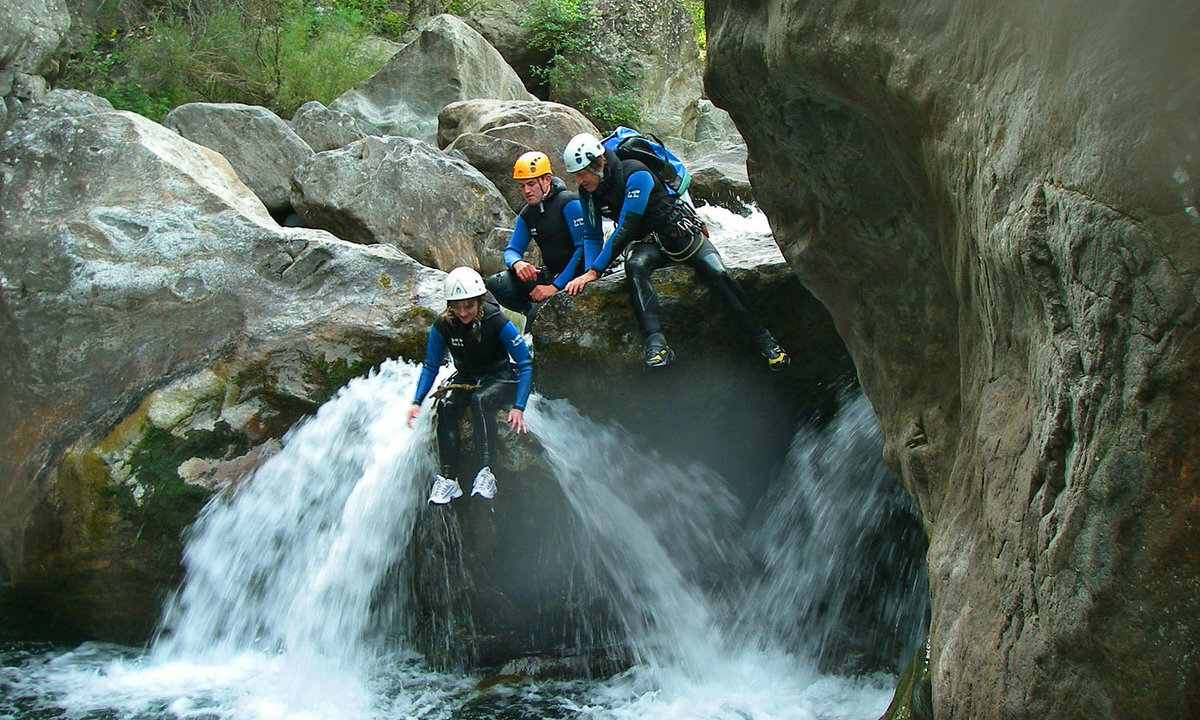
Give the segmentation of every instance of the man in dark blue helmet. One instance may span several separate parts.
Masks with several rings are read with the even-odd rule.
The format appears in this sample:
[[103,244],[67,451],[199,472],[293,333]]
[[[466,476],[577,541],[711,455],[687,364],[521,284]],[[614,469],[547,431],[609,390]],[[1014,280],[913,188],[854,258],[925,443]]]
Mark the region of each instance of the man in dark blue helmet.
[[[661,331],[658,298],[649,280],[653,271],[673,263],[685,263],[721,296],[774,371],[788,366],[791,358],[749,311],[743,290],[727,271],[716,248],[708,240],[703,224],[687,200],[670,194],[662,181],[639,160],[621,159],[592,135],[584,132],[571,139],[564,152],[564,162],[578,184],[584,222],[585,271],[565,286],[574,295],[600,276],[628,248],[625,266],[635,313],[645,337],[645,366],[660,367],[670,364],[675,356]],[[612,219],[617,225],[606,240],[603,236],[601,217]]]

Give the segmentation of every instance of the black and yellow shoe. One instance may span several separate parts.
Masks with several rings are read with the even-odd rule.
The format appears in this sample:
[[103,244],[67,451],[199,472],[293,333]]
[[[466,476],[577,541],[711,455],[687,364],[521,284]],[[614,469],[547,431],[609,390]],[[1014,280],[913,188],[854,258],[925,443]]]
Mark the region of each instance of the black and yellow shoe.
[[791,358],[774,339],[769,333],[757,340],[761,353],[767,360],[769,369],[773,371],[779,371],[790,365]]
[[668,346],[662,345],[660,346],[652,346],[647,348],[644,362],[646,367],[653,368],[665,367],[675,360],[675,354]]

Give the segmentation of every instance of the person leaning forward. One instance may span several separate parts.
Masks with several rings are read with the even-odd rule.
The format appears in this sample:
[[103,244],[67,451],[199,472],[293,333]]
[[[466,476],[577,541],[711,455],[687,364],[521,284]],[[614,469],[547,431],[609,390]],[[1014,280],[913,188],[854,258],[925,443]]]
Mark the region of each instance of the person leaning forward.
[[[530,332],[533,318],[540,303],[566,288],[568,284],[582,269],[584,255],[582,210],[576,193],[567,190],[564,182],[553,175],[548,157],[544,153],[533,151],[522,154],[514,164],[513,177],[519,185],[526,205],[519,213],[503,257],[507,270],[490,276],[485,284],[499,304],[524,316],[527,320],[522,332]],[[540,268],[523,259],[531,238],[541,251],[544,266]]]
[[[564,150],[564,163],[577,181],[584,220],[585,271],[565,285],[572,296],[602,275],[627,248],[625,267],[635,314],[645,338],[645,366],[660,367],[670,364],[675,357],[661,330],[658,298],[649,280],[652,272],[674,262],[689,265],[721,297],[774,371],[788,366],[791,359],[749,310],[745,294],[723,265],[719,252],[708,239],[698,216],[686,199],[669,195],[664,183],[641,161],[630,159],[622,160],[590,133],[582,133],[571,139]],[[603,236],[601,217],[615,221],[616,227],[606,240]]]
[[498,449],[497,411],[508,405],[507,423],[516,432],[528,432],[523,415],[532,387],[532,364],[526,344],[514,325],[502,315],[498,306],[487,299],[483,278],[471,268],[457,267],[446,275],[443,290],[448,309],[436,319],[429,329],[425,358],[407,419],[409,427],[419,413],[422,402],[431,389],[448,350],[456,370],[437,392],[437,431],[440,471],[434,479],[428,501],[435,504],[445,504],[464,494],[455,475],[460,445],[459,421],[468,405],[472,410],[477,430],[475,435],[482,457],[482,467],[475,476],[471,494],[493,499],[497,490],[496,478],[490,466]]

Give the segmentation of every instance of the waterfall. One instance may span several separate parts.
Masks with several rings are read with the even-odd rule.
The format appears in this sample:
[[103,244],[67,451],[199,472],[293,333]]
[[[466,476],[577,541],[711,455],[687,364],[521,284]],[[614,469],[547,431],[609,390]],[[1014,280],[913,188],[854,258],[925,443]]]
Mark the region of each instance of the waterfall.
[[[887,707],[894,675],[828,676],[818,665],[862,619],[887,629],[870,637],[904,636],[920,591],[888,579],[886,587],[870,586],[881,557],[908,549],[887,547],[886,526],[902,507],[878,464],[878,430],[864,400],[851,398],[825,428],[803,427],[764,502],[748,513],[719,475],[699,464],[665,456],[618,425],[586,418],[567,401],[534,396],[526,416],[569,509],[572,549],[586,581],[579,592],[604,599],[634,666],[612,679],[538,683],[519,691],[477,689],[468,675],[434,671],[405,645],[405,601],[410,545],[441,532],[454,560],[456,514],[430,508],[424,500],[434,468],[432,414],[427,408],[411,429],[404,420],[419,367],[391,361],[370,376],[357,379],[285,438],[281,450],[248,479],[207,506],[188,534],[185,583],[169,602],[155,644],[145,653],[92,645],[0,675],[0,684],[28,705],[0,705],[0,715],[65,709],[78,718],[216,718],[232,720],[523,717],[778,719],[868,720]],[[422,513],[440,513],[427,532],[414,532]],[[866,593],[886,599],[859,607],[852,602]]]
[[155,652],[164,658],[199,657],[250,650],[306,654],[346,664],[363,663],[375,654],[370,626],[372,594],[404,550],[421,504],[418,497],[434,467],[430,422],[405,424],[419,367],[388,362],[374,376],[352,381],[331,401],[284,439],[284,449],[265,464],[245,486],[209,504],[193,526],[184,556],[186,583],[167,608]]
[[566,401],[545,401],[530,416],[585,538],[578,545],[594,593],[605,596],[619,619],[634,660],[650,667],[662,682],[662,670],[672,668],[694,677],[714,664],[720,652],[713,630],[717,612],[695,578],[736,571],[741,554],[732,541],[740,508],[720,477],[704,467],[672,463],[617,426],[597,423],[584,418]]
[[889,665],[899,670],[924,635],[927,590],[923,562],[925,538],[906,496],[882,461],[882,443],[876,418],[865,396],[858,390],[842,393],[839,409],[827,424],[801,427],[794,438],[776,483],[759,504],[756,529],[748,537],[750,549],[761,567],[742,602],[736,623],[739,635],[761,646],[780,646],[816,660],[824,667],[843,672],[854,670],[859,662],[870,666]]

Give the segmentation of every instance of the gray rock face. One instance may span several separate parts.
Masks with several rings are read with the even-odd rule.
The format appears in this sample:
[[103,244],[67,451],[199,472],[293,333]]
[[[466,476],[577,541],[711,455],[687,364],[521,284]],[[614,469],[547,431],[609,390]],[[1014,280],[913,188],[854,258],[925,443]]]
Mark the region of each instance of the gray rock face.
[[642,128],[663,137],[694,138],[697,118],[697,102],[703,93],[701,77],[703,70],[691,17],[677,0],[652,0],[640,3],[625,3],[606,0],[588,5],[593,16],[581,26],[580,33],[588,38],[589,45],[581,53],[565,53],[569,62],[581,64],[586,75],[553,99],[582,109],[598,99],[636,97],[642,118]]
[[225,156],[242,180],[272,212],[285,213],[291,209],[290,177],[294,169],[313,154],[313,150],[292,129],[288,124],[266,108],[234,103],[189,103],[175,108],[163,119],[163,125],[188,139],[218,152]]
[[750,215],[753,195],[746,167],[747,154],[745,145],[735,141],[710,139],[696,142],[673,139],[664,141],[672,152],[676,154],[685,165],[692,177],[689,193],[696,201],[720,206],[742,215]]
[[423,347],[425,325],[432,313],[420,298],[433,296],[440,275],[387,246],[365,247],[343,242],[321,231],[280,229],[222,156],[134,114],[85,108],[86,115],[71,116],[79,94],[51,92],[42,107],[9,131],[0,144],[0,393],[0,561],[16,588],[56,598],[66,623],[116,640],[145,638],[162,593],[178,573],[179,531],[206,496],[161,464],[190,457],[227,459],[279,433],[344,382],[332,368],[362,369],[404,346]]
[[697,104],[698,115],[694,140],[698,142],[710,141],[715,143],[732,146],[744,146],[744,142],[732,119],[726,111],[717,107],[708,99],[700,99]]
[[47,89],[46,75],[52,75],[57,68],[53,57],[63,43],[71,21],[66,5],[59,0],[14,0],[0,4],[0,100],[0,129],[6,127],[20,112],[23,107],[39,99]]
[[527,4],[514,0],[491,0],[486,3],[477,3],[469,8],[463,18],[468,24],[482,35],[505,59],[521,78],[527,88],[534,88],[540,83],[530,72],[530,68],[544,65],[550,58],[549,52],[530,49],[528,45],[530,31],[520,23],[528,14]]
[[346,240],[365,244],[384,243],[394,246],[426,265],[447,270],[459,265],[468,265],[489,273],[503,269],[502,253],[513,218],[506,212],[506,202],[494,185],[466,162],[449,156],[421,141],[399,137],[368,137],[342,149],[316,154],[294,171],[293,204],[306,226],[323,228]]
[[1196,476],[1200,335],[1196,331],[1200,235],[1195,183],[1200,146],[1194,123],[1200,112],[1198,7],[1184,2],[929,2],[916,5],[856,1],[771,5],[721,0],[708,4],[709,95],[731,113],[746,140],[755,192],[793,269],[830,310],[882,423],[888,462],[897,470],[926,523],[932,607],[930,674],[938,718],[1189,717],[1199,705],[1200,558]]
[[362,120],[341,112],[331,110],[318,101],[309,101],[298,108],[291,121],[291,125],[296,134],[315,152],[337,149],[368,136],[381,136],[383,132]]
[[460,19],[450,15],[439,15],[427,21],[416,38],[400,50],[371,78],[343,94],[330,103],[330,108],[362,119],[389,135],[406,136],[432,143],[436,140],[438,114],[448,103],[469,98],[491,98],[513,100],[532,99],[520,79],[495,48]]

